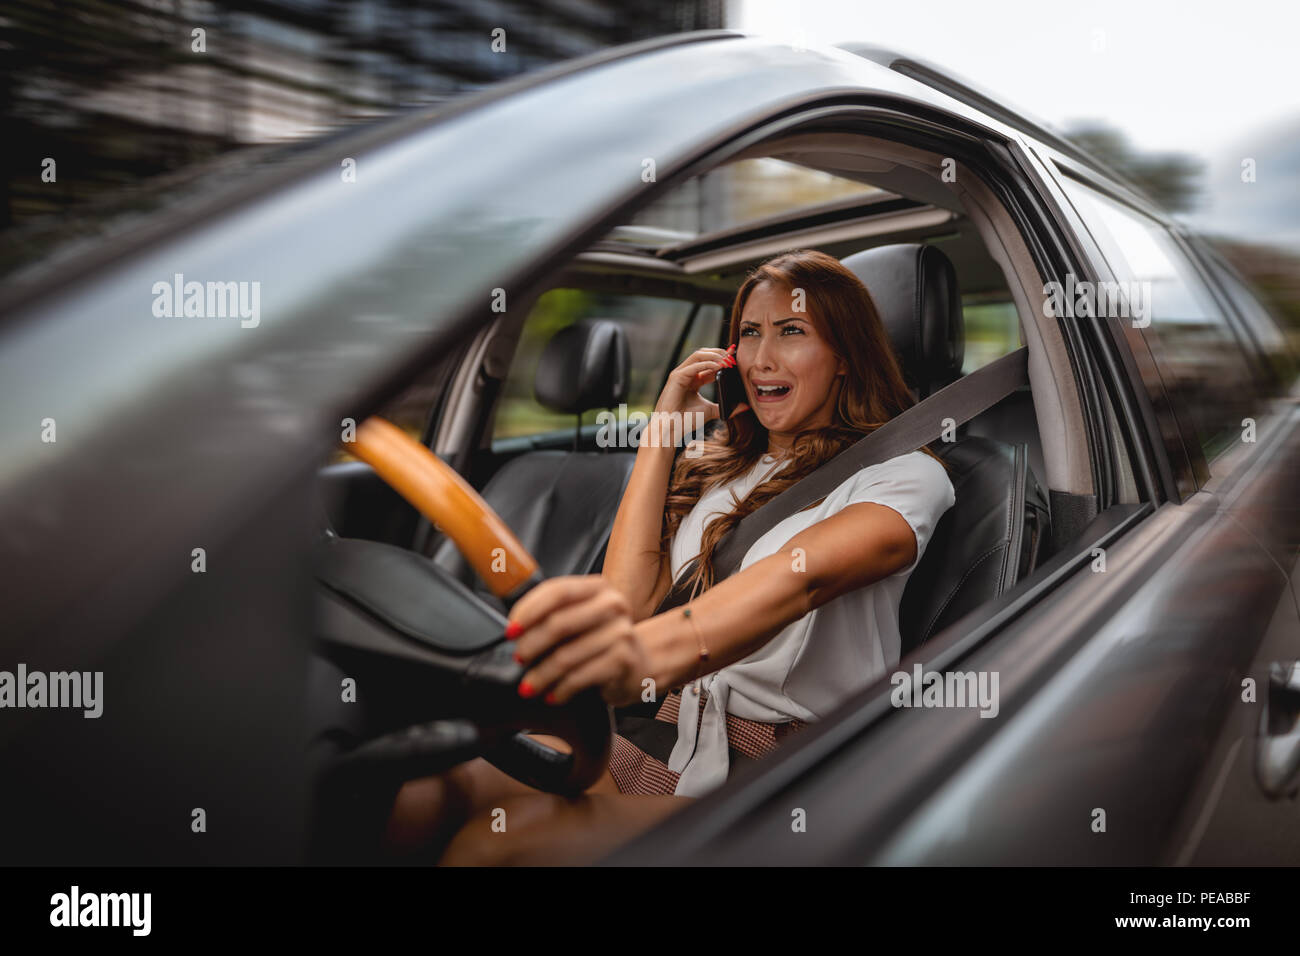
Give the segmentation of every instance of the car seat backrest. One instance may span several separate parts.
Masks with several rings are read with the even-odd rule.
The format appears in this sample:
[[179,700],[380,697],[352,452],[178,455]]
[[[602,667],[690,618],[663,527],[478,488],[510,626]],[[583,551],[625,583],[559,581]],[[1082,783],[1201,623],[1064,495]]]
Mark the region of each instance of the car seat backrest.
[[534,393],[539,403],[554,411],[579,415],[592,408],[608,408],[627,401],[630,370],[630,350],[626,333],[619,323],[605,319],[584,319],[564,328],[555,334],[543,349],[535,374]]
[[895,244],[869,249],[847,257],[841,262],[863,281],[875,304],[902,366],[905,379],[919,400],[959,378],[964,360],[965,333],[961,302],[954,268],[948,257],[936,247],[919,244]]
[[[957,500],[938,522],[920,562],[910,576],[900,604],[900,631],[904,655],[967,612],[1006,591],[1034,565],[1047,520],[1047,500],[1028,466],[1027,447],[982,436],[932,444],[930,448],[945,461]],[[947,256],[937,248],[913,243],[875,248],[846,257],[843,262],[869,290],[900,359],[908,384],[922,399],[961,375],[965,336],[955,270]]]

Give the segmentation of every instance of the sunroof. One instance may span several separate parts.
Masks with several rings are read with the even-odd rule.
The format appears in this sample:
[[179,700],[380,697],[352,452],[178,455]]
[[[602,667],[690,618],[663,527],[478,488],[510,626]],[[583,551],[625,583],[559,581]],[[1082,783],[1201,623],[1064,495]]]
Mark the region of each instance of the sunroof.
[[837,200],[882,198],[891,194],[874,186],[769,157],[736,161],[694,178],[640,211],[628,225],[664,229],[701,236],[776,216],[787,216]]

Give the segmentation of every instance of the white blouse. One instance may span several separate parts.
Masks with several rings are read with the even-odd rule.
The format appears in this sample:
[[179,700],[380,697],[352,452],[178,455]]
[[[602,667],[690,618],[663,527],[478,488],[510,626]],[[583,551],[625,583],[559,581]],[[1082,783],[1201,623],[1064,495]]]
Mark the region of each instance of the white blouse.
[[[955,503],[955,492],[943,466],[925,453],[916,451],[861,469],[813,507],[786,518],[757,540],[745,555],[739,570],[784,549],[790,538],[854,503],[879,503],[897,511],[911,526],[917,541],[917,558],[912,564],[868,586],[846,593],[794,621],[751,655],[702,678],[701,685],[708,693],[704,714],[700,715],[700,696],[687,690],[681,697],[677,739],[668,767],[681,775],[674,794],[698,797],[724,784],[729,770],[725,713],[760,722],[815,721],[897,665],[900,656],[899,605],[906,582],[922,556],[939,518]],[[674,580],[697,554],[706,522],[728,511],[779,466],[767,455],[748,474],[705,493],[681,523],[671,543],[671,572]]]

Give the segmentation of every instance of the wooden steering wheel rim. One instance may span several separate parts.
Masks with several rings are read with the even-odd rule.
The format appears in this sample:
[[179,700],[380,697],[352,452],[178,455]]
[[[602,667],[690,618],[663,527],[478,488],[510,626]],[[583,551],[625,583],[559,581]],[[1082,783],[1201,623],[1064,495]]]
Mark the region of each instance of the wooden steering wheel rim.
[[426,447],[383,418],[371,417],[357,427],[355,442],[344,443],[344,449],[371,466],[384,481],[451,539],[490,591],[502,599],[519,590],[538,570],[538,564],[498,515],[464,479]]

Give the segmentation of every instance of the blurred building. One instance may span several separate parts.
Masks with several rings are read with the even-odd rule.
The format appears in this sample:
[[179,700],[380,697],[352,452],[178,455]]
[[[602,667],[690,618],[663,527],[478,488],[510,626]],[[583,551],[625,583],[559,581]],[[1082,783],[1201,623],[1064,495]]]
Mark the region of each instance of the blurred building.
[[[199,165],[236,147],[290,141],[402,108],[432,104],[550,64],[654,36],[723,26],[725,0],[287,0],[121,0],[113,4],[83,0],[57,3],[9,0],[0,19],[0,41],[7,63],[0,81],[0,116],[5,124],[0,231],[122,195],[124,187]],[[54,175],[42,175],[53,159]]]

